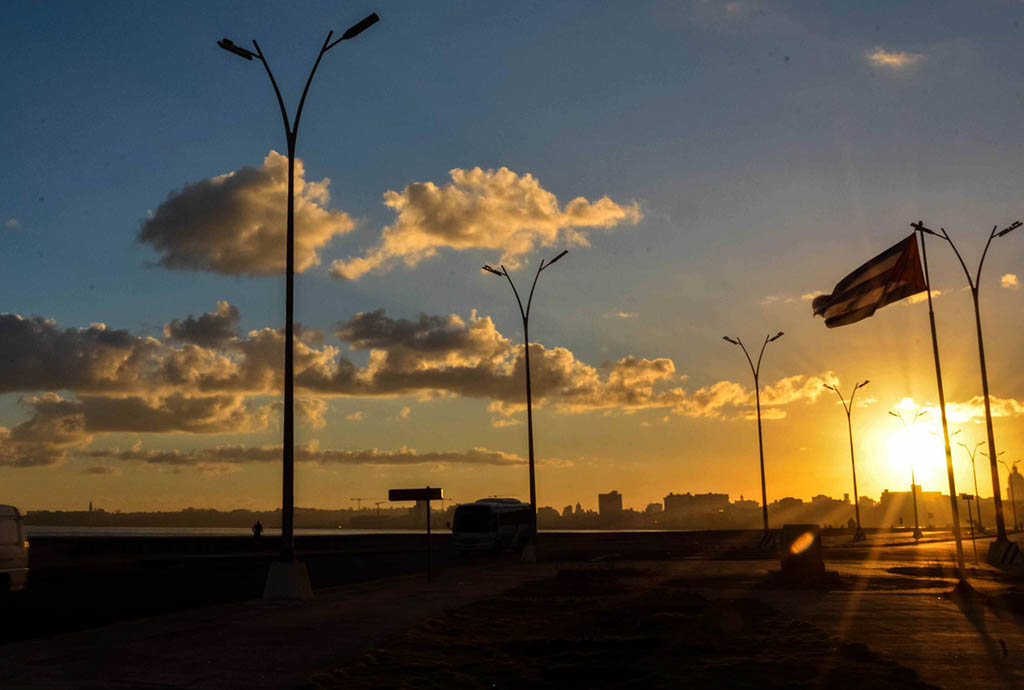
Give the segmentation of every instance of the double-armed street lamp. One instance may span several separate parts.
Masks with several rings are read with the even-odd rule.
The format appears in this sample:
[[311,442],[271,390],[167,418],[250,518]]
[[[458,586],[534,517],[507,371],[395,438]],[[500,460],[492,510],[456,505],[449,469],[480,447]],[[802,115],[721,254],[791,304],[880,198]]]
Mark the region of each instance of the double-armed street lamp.
[[[916,494],[916,487],[915,468],[912,458],[910,462],[912,477],[911,487],[915,526],[913,536],[915,540],[919,540],[923,535],[919,527],[918,508]],[[905,430],[913,426],[919,417],[927,414],[927,410],[921,410],[917,411],[909,423],[904,418],[901,413],[890,410],[889,414],[899,419]]]
[[286,226],[286,296],[284,373],[283,454],[282,489],[282,532],[280,562],[287,565],[291,573],[279,575],[282,581],[296,584],[271,587],[271,580],[275,578],[274,566],[268,578],[267,595],[303,598],[311,596],[307,575],[304,569],[296,568],[294,541],[294,377],[293,373],[294,305],[294,174],[297,135],[305,101],[313,78],[324,55],[341,42],[354,38],[380,20],[376,13],[372,13],[346,30],[341,37],[332,42],[333,30],[328,33],[307,79],[294,116],[291,120],[274,76],[268,63],[257,42],[253,40],[254,51],[244,48],[225,37],[216,43],[219,47],[249,61],[256,57],[264,66],[277,99],[285,130],[288,155],[288,184]]
[[996,458],[996,452],[985,355],[980,313],[979,298],[980,278],[985,259],[993,239],[1000,238],[1022,226],[1022,221],[1017,221],[998,231],[998,225],[993,226],[982,253],[975,274],[972,276],[962,256],[947,231],[941,227],[939,233],[926,228],[919,222],[913,226],[924,233],[930,234],[947,241],[954,252],[965,274],[972,296],[975,318],[986,421],[987,440],[990,453],[990,470],[993,487],[993,497],[997,531],[996,542],[1007,542]]
[[500,270],[484,264],[482,270],[494,275],[506,278],[514,293],[522,320],[524,335],[524,357],[526,384],[528,450],[528,462],[531,524],[530,539],[523,551],[522,560],[526,562],[536,562],[537,520],[537,508],[535,474],[535,462],[532,411],[532,398],[529,331],[528,322],[534,293],[540,273],[565,256],[569,250],[564,250],[548,262],[542,259],[533,280],[525,309],[513,280],[504,266],[500,264]]
[[975,466],[975,458],[979,448],[987,442],[985,441],[978,441],[972,449],[962,441],[957,444],[965,449],[969,456],[972,464],[972,471],[974,482],[976,500],[979,502],[977,508],[978,514],[977,531],[984,533],[984,528],[982,524],[980,510],[980,495],[978,491]]
[[[1014,523],[1013,528],[1015,532],[1019,529],[1019,525],[1016,512],[1016,506],[1013,477],[1014,473],[1013,470],[1021,460],[1017,460],[1012,463],[1012,468],[1006,461],[1001,460],[997,461],[1006,468],[1008,473],[1008,483],[1011,500]],[[1003,454],[1002,450],[999,454]]]
[[853,499],[855,511],[856,529],[853,540],[860,541],[865,538],[860,519],[859,506],[859,498],[856,477],[856,471],[851,416],[855,396],[857,391],[868,384],[869,379],[855,384],[848,401],[844,398],[837,385],[823,384],[824,388],[834,391],[840,399],[847,417],[854,494]]
[[759,390],[759,373],[762,359],[767,344],[780,338],[785,334],[780,330],[777,334],[766,336],[759,354],[756,365],[739,337],[722,336],[724,340],[741,348],[749,364],[754,378],[758,436],[762,498],[763,529],[767,533],[769,529],[763,446],[762,423]]

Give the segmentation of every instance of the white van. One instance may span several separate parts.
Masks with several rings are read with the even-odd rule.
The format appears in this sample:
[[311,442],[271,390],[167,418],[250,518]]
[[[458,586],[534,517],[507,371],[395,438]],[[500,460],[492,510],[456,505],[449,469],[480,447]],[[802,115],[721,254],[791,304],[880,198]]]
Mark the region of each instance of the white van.
[[454,514],[452,527],[454,547],[457,553],[496,551],[503,548],[520,547],[529,540],[532,513],[531,506],[516,499],[504,498],[486,498],[471,503],[458,505]]
[[0,596],[10,592],[24,589],[28,576],[28,543],[24,537],[24,529],[22,517],[16,507],[7,505],[0,505]]

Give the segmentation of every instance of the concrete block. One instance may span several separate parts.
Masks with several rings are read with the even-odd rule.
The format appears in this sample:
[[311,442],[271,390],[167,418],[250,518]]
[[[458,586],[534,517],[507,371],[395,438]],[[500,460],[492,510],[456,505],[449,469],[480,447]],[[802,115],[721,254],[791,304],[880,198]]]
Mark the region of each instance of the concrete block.
[[313,592],[305,564],[297,561],[290,562],[274,561],[270,565],[264,591],[263,599],[313,600]]

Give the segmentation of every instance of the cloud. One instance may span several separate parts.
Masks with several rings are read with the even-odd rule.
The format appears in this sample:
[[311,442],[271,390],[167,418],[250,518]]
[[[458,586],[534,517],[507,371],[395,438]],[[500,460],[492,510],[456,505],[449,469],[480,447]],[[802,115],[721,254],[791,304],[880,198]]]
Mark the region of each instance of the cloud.
[[[946,409],[947,418],[950,422],[957,423],[980,422],[985,419],[984,398],[980,395],[963,402],[946,402]],[[994,418],[1007,418],[1024,416],[1024,401],[1013,398],[1003,398],[996,396],[990,396],[991,413]],[[904,413],[904,418],[909,419],[919,410],[924,410],[928,412],[928,417],[933,423],[937,423],[940,418],[938,405],[934,403],[926,403],[919,406],[912,398],[906,397],[895,405],[896,409]]]
[[815,297],[826,294],[825,292],[818,290],[820,291],[814,291],[809,293],[805,293],[800,296],[800,300],[813,300]]
[[[917,304],[925,302],[928,300],[928,291],[922,291],[908,297],[904,303],[908,305]],[[949,292],[947,290],[934,290],[930,290],[932,299],[936,299]]]
[[[80,420],[83,433],[247,433],[265,429],[280,416],[284,338],[280,330],[265,328],[234,336],[237,310],[222,301],[215,312],[168,323],[166,339],[145,338],[98,324],[85,328],[60,328],[53,320],[0,314],[0,392],[68,391],[70,396],[28,404],[35,418]],[[300,330],[295,345],[296,413],[314,428],[324,428],[328,398],[464,397],[486,400],[497,427],[519,423],[513,417],[522,411],[525,380],[525,349],[500,333],[491,318],[472,312],[469,316],[420,314],[416,319],[394,318],[380,310],[359,313],[338,325],[335,335],[352,350],[369,352],[365,366],[358,366],[342,354],[342,347],[324,344],[320,332]],[[580,360],[568,348],[531,344],[532,385],[535,404],[567,415],[599,411],[630,413],[651,408],[689,417],[729,418],[753,406],[753,391],[733,381],[718,381],[694,390],[686,390],[671,358],[628,356],[596,366]],[[768,407],[815,401],[822,379],[800,375],[782,379],[764,389],[763,404]]]
[[[92,436],[86,429],[84,416],[77,410],[55,408],[48,414],[35,414],[26,421],[11,428],[0,427],[0,466],[17,467],[34,467],[59,464],[65,461],[68,452],[87,446],[92,440]],[[55,394],[49,393],[23,399],[22,404],[32,408],[48,406],[57,406],[64,400]]]
[[443,249],[464,250],[483,249],[501,252],[500,261],[512,268],[519,266],[519,258],[538,247],[588,245],[586,231],[593,228],[610,228],[623,223],[637,223],[643,216],[637,204],[619,205],[606,196],[592,202],[578,196],[562,207],[554,194],[542,188],[536,178],[529,174],[520,175],[506,168],[483,170],[479,167],[467,170],[457,168],[450,171],[451,183],[439,186],[431,182],[410,183],[401,192],[387,191],[383,202],[397,213],[395,222],[381,231],[380,241],[363,256],[334,261],[331,266],[331,274],[342,279],[355,280],[373,271],[388,270],[400,262],[411,268]]
[[365,420],[367,415],[362,411],[356,411],[346,415],[345,419],[351,421],[360,422]]
[[110,476],[119,475],[120,471],[116,468],[101,465],[99,466],[91,466],[82,470],[81,474],[104,476],[108,475]]
[[1004,288],[1015,290],[1019,288],[1018,278],[1016,274],[1008,273],[1001,276],[1000,285]]
[[240,318],[239,309],[225,301],[218,301],[216,311],[203,314],[197,318],[190,315],[183,321],[174,320],[164,326],[164,335],[169,340],[193,344],[205,347],[219,347],[236,336]]
[[[152,246],[159,256],[158,265],[171,269],[201,270],[230,275],[268,275],[284,273],[285,268],[287,180],[287,158],[271,150],[259,168],[244,167],[236,171],[185,185],[181,190],[173,192],[141,225],[137,240]],[[355,227],[352,220],[345,212],[328,210],[330,180],[305,181],[303,163],[297,158],[295,165],[295,270],[300,273],[320,263],[319,250],[335,236],[349,232]]]
[[893,51],[887,51],[880,47],[876,47],[866,53],[866,57],[873,66],[886,68],[896,70],[901,70],[913,67],[922,61],[924,57],[922,54],[903,51],[891,52]]
[[11,217],[5,221],[5,227],[9,229],[15,229],[19,228],[21,224],[19,219]]
[[601,318],[610,319],[634,319],[638,318],[638,313],[634,312],[628,312],[621,311],[617,312],[611,312],[603,314]]
[[405,406],[400,409],[399,416],[402,419],[408,419],[411,414],[411,407]]
[[[402,465],[444,463],[465,465],[504,466],[522,466],[526,461],[520,455],[479,447],[463,451],[437,451],[423,452],[404,447],[395,450],[365,449],[321,449],[316,441],[296,447],[295,461],[350,465],[362,464],[377,465]],[[79,453],[80,457],[110,461],[131,461],[157,465],[198,467],[228,464],[270,463],[281,461],[281,446],[261,446],[227,445],[191,450],[146,450],[137,445],[129,449],[100,449]]]

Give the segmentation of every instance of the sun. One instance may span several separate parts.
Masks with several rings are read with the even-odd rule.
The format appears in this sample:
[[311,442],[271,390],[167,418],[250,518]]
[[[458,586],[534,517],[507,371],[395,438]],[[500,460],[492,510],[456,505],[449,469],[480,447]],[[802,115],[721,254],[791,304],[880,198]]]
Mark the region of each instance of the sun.
[[935,428],[935,420],[929,419],[931,410],[919,406],[910,398],[903,398],[889,414],[897,418],[890,420],[894,423],[883,433],[889,474],[897,480],[897,485],[909,483],[912,476],[918,485],[940,486],[944,475],[944,448],[941,436]]

